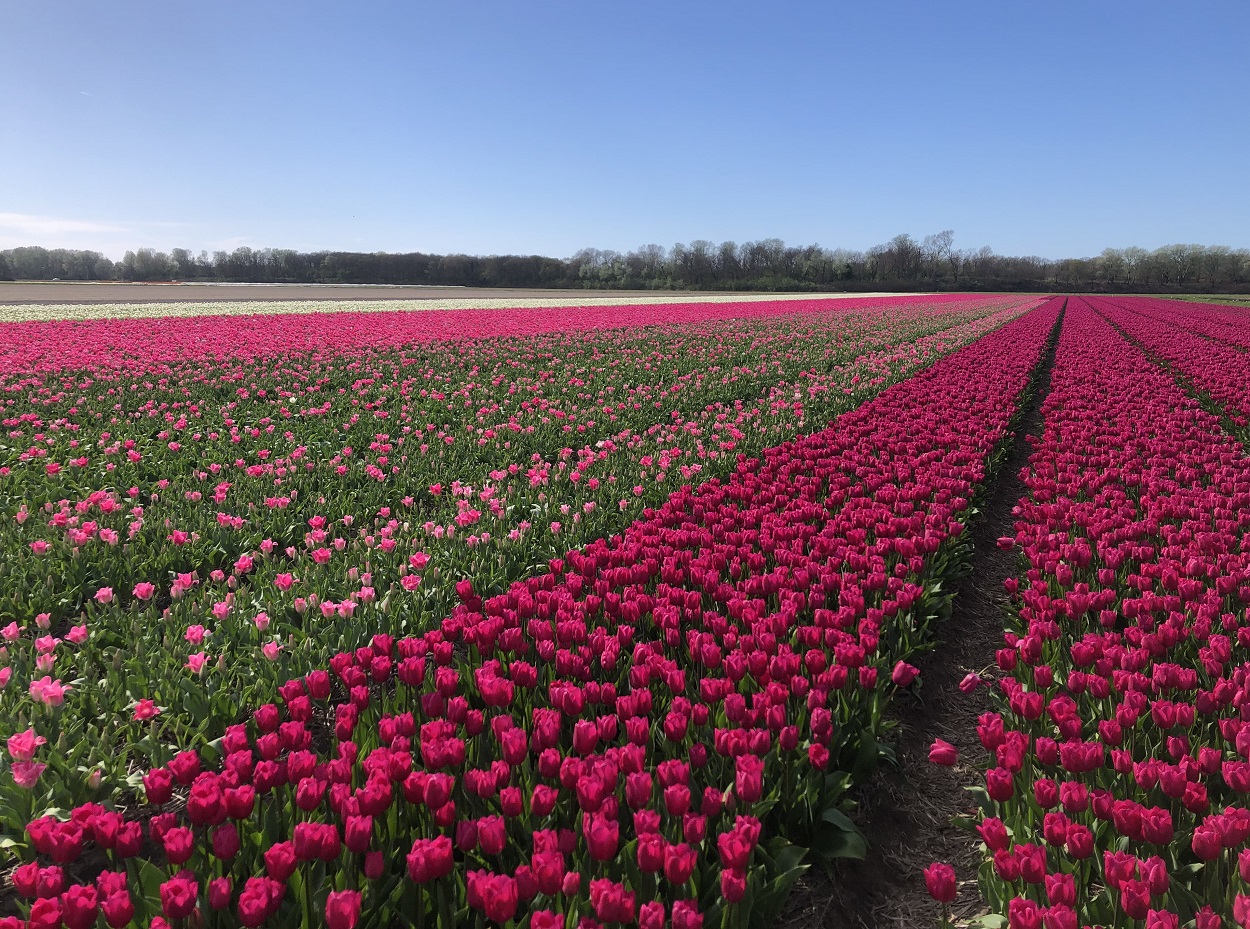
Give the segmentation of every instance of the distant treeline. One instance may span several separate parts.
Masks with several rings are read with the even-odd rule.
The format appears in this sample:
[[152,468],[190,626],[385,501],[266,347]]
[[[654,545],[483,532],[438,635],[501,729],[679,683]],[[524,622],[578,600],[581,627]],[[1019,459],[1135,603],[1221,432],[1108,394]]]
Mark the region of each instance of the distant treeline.
[[955,249],[953,232],[948,230],[918,240],[904,234],[866,251],[788,246],[776,238],[746,243],[698,241],[673,246],[647,245],[627,253],[585,248],[566,260],[540,256],[488,256],[297,251],[240,247],[231,252],[198,253],[177,247],[168,253],[146,248],[127,253],[119,263],[93,251],[28,247],[0,251],[0,280],[87,280],[414,284],[470,287],[782,291],[825,290],[956,290],[1250,292],[1250,250],[1222,246],[1170,245],[1150,251],[1141,248],[1107,249],[1095,258],[1051,259],[997,255],[991,248]]

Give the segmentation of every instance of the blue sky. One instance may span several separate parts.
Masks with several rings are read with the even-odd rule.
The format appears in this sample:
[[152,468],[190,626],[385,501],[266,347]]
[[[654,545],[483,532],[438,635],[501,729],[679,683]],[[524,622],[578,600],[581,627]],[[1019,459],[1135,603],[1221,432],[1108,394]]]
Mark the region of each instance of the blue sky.
[[138,245],[215,250],[238,246],[568,255],[583,246],[624,250],[646,243],[779,237],[793,243],[864,249],[898,234],[956,230],[956,246],[1053,257],[1096,254],[1102,247],[1190,242],[1250,247],[1249,3],[1155,2],[669,2],[217,3],[53,1],[8,4],[0,31],[0,248],[21,244],[96,248],[114,257]]

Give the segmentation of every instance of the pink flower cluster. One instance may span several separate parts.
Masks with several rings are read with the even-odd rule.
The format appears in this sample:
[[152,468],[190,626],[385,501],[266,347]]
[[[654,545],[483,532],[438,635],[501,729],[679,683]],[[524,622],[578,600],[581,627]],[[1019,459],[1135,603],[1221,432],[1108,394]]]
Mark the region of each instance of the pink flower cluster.
[[1184,319],[1157,321],[1110,302],[1070,299],[1044,415],[1044,434],[1032,456],[1012,540],[1028,563],[1022,575],[1007,582],[1018,616],[996,658],[1002,675],[994,686],[1001,709],[982,717],[977,733],[991,760],[984,787],[985,812],[978,828],[989,861],[980,885],[984,898],[1012,929],[1070,929],[1091,925],[1146,925],[1152,928],[1250,926],[1250,677],[1246,651],[1250,641],[1250,461],[1244,448],[1165,371],[1113,329],[1108,319],[1156,350],[1187,344],[1179,332]]
[[1169,310],[1161,310],[1157,300],[1093,299],[1090,304],[1110,322],[1189,381],[1202,398],[1206,398],[1238,429],[1243,440],[1250,435],[1250,352],[1250,322],[1243,312],[1226,308],[1201,306],[1164,304]]
[[[340,353],[367,348],[438,342],[457,343],[470,334],[472,339],[492,339],[641,326],[686,326],[729,317],[747,320],[828,312],[829,300],[720,303],[570,306],[538,309],[484,309],[404,312],[206,316],[108,320],[0,323],[0,373],[21,376],[101,367],[140,370],[155,361],[240,359],[252,362],[279,354]],[[860,298],[854,302],[862,307],[889,309],[902,303],[898,298]],[[969,301],[968,295],[928,295],[924,301],[931,306]]]

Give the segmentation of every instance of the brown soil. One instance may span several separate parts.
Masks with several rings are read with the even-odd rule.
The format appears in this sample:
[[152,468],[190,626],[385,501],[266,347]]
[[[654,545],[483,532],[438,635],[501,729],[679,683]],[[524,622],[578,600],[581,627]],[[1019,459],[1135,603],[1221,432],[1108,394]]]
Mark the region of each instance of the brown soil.
[[[986,755],[976,735],[977,717],[991,709],[986,687],[964,696],[957,685],[969,671],[989,678],[995,674],[995,650],[1002,646],[1007,601],[1002,582],[1017,573],[1016,553],[999,550],[996,539],[1014,534],[1012,509],[1027,491],[1020,476],[1042,427],[1040,407],[1049,390],[1054,344],[1043,357],[1032,395],[1022,414],[1007,458],[985,496],[980,514],[970,527],[973,546],[972,570],[958,586],[950,619],[940,629],[938,646],[919,661],[922,687],[918,694],[904,693],[895,704],[897,765],[885,768],[858,794],[859,810],[855,817],[870,847],[863,862],[840,862],[831,877],[815,866],[797,886],[779,923],[779,929],[814,929],[820,927],[859,929],[905,929],[937,925],[940,909],[925,888],[923,869],[935,860],[953,864],[961,884],[952,915],[964,921],[986,912],[977,891],[976,874],[981,861],[977,836],[952,824],[953,817],[975,812],[976,806],[964,786],[980,783]],[[942,738],[959,748],[959,764],[952,769],[928,762],[928,752],[935,738]]]

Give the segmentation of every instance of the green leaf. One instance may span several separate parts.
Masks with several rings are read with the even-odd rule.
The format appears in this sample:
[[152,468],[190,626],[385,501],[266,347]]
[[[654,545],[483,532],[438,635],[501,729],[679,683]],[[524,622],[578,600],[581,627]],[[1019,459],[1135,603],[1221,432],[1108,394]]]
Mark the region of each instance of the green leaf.
[[838,859],[864,860],[867,853],[867,844],[860,832],[825,825],[817,833],[811,850],[826,862]]
[[858,831],[852,820],[842,812],[836,808],[831,808],[824,811],[821,817],[823,821],[831,824],[845,831],[854,832]]
[[808,864],[803,864],[782,873],[770,881],[755,895],[750,914],[750,926],[755,927],[768,927],[775,923],[794,885],[807,869]]
[[992,815],[995,809],[995,805],[989,796],[987,791],[984,787],[975,785],[965,786],[964,789],[973,795],[977,800],[978,805],[981,810],[988,815]]
[[766,800],[760,801],[752,806],[752,815],[761,820],[778,804],[778,798],[771,798]]
[[955,827],[968,832],[975,832],[978,824],[978,820],[975,816],[963,814],[952,816],[951,822]]
[[851,770],[853,780],[857,783],[864,783],[875,773],[879,757],[879,746],[874,736],[869,732],[865,732]]
[[139,863],[139,882],[142,889],[142,899],[149,901],[160,901],[160,885],[166,881],[166,876],[157,866],[147,859],[141,859]]
[[778,871],[787,872],[799,868],[801,863],[806,856],[807,850],[795,844],[787,843],[785,847],[776,852],[772,858]]

